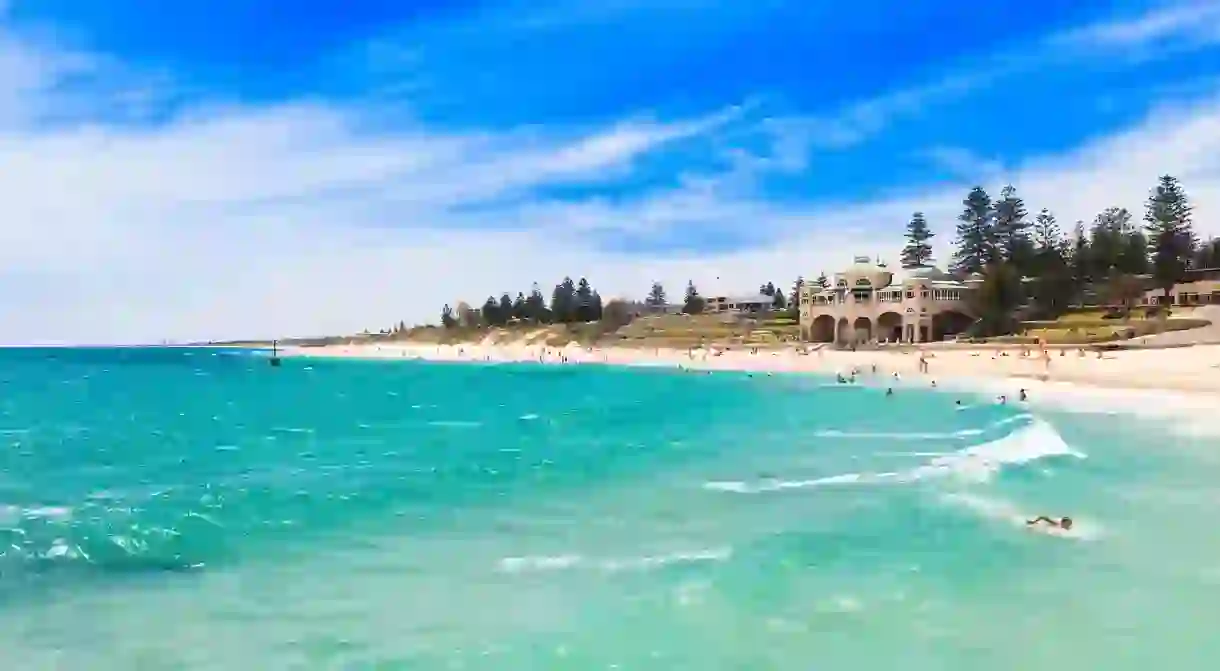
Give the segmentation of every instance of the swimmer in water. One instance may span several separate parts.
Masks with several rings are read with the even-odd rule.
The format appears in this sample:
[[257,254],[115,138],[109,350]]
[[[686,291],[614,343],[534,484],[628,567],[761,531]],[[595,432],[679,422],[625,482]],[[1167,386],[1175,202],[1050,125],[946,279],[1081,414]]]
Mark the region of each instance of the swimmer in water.
[[1019,400],[1022,402],[1026,402],[1028,399],[1027,393],[1025,389],[1021,389],[1019,392]]
[[1066,531],[1071,529],[1073,525],[1073,520],[1069,517],[1065,516],[1057,520],[1044,516],[1040,516],[1027,521],[1027,526],[1034,526],[1043,523],[1050,527],[1062,529]]
[[887,388],[886,395],[888,397],[893,396],[894,393],[892,388]]

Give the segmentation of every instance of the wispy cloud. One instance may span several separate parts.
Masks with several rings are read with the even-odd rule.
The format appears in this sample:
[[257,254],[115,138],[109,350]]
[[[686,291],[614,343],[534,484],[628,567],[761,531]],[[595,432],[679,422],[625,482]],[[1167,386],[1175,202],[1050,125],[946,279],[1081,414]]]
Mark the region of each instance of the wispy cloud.
[[1172,40],[1174,48],[1195,47],[1220,43],[1220,3],[1213,0],[1188,0],[1184,2],[1174,2],[1142,14],[1103,22],[1070,32],[1065,37],[1066,41],[1090,47],[1135,48]]

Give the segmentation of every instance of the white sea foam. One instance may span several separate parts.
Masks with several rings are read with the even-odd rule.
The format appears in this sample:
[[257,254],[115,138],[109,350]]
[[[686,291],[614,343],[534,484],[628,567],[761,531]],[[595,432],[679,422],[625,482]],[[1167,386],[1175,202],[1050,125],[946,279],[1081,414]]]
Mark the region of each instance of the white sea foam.
[[982,434],[984,429],[973,428],[950,432],[858,432],[834,430],[826,430],[815,432],[815,437],[824,438],[847,439],[872,439],[906,441],[939,440],[959,438]]
[[969,447],[962,450],[934,457],[922,465],[906,471],[871,473],[851,473],[804,480],[769,479],[751,483],[742,481],[715,481],[703,483],[705,489],[743,494],[750,494],[838,485],[906,483],[937,477],[951,477],[979,482],[988,480],[1005,466],[1018,465],[1051,456],[1071,456],[1077,458],[1086,458],[1084,454],[1074,450],[1066,444],[1053,427],[1044,421],[1034,419],[1030,425],[996,440]]
[[732,549],[727,546],[702,550],[669,553],[626,558],[592,558],[579,554],[537,555],[503,558],[498,563],[499,570],[512,573],[561,570],[580,568],[613,572],[633,570],[646,570],[676,564],[725,561],[732,556]]

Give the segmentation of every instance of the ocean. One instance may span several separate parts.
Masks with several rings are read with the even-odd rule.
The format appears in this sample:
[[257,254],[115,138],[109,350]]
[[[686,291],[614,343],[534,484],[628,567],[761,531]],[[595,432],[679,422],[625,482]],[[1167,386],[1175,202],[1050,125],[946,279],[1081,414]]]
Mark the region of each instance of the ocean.
[[[884,383],[847,386],[810,375],[708,374],[641,368],[288,359],[277,370],[257,351],[134,349],[0,349],[0,669],[119,669],[449,669],[870,670],[1206,669],[1219,652],[1220,536],[1212,517],[1220,504],[1220,453],[1213,438],[1139,416],[997,402],[990,395],[900,386],[887,398]],[[1023,520],[1041,514],[1076,518],[1071,535],[1029,531]]]

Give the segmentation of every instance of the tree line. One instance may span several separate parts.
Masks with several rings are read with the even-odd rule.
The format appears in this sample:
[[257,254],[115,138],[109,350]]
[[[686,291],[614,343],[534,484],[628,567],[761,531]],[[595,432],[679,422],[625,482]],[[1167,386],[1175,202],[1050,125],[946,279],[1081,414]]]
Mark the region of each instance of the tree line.
[[[1076,221],[1069,232],[1061,228],[1053,212],[1044,208],[1032,216],[1014,186],[1005,186],[995,199],[981,186],[973,187],[962,201],[948,270],[961,278],[979,272],[984,280],[974,300],[983,330],[997,334],[1014,327],[1018,308],[1026,318],[1052,318],[1087,300],[1129,305],[1144,294],[1144,275],[1167,293],[1191,269],[1220,267],[1220,239],[1200,242],[1193,229],[1192,207],[1185,189],[1174,176],[1162,176],[1146,200],[1141,221],[1125,208],[1110,207],[1097,214],[1091,222]],[[548,301],[536,282],[528,293],[492,295],[477,309],[464,304],[443,307],[440,321],[447,327],[503,326],[515,321],[549,324],[599,321],[608,318],[625,323],[635,313],[635,305],[618,300],[603,304],[602,298],[585,278],[575,281],[566,276],[553,290]],[[907,270],[930,266],[934,263],[931,226],[923,212],[914,212],[906,226],[899,264]],[[786,293],[771,281],[759,286],[759,294],[771,297],[773,310],[798,320],[800,291],[808,281],[822,290],[830,286],[825,272],[812,281],[798,276]],[[686,314],[701,314],[707,303],[692,280],[688,282],[679,308]],[[665,286],[654,281],[643,303],[646,308],[657,310],[671,308]]]
[[584,277],[575,282],[571,277],[566,277],[555,286],[548,302],[537,283],[533,284],[529,293],[518,292],[514,299],[509,292],[502,293],[500,297],[489,296],[479,309],[475,309],[462,302],[455,308],[447,304],[442,308],[441,323],[445,328],[491,326],[504,326],[512,322],[527,322],[544,324],[590,322],[603,319],[606,308],[600,295]]
[[[1046,319],[1060,316],[1069,306],[1091,301],[1129,306],[1143,296],[1146,286],[1144,277],[1150,278],[1151,285],[1168,293],[1191,269],[1220,267],[1220,241],[1212,239],[1201,244],[1193,228],[1192,207],[1187,193],[1177,178],[1166,174],[1160,178],[1146,200],[1141,222],[1126,208],[1110,207],[1097,214],[1091,222],[1076,221],[1069,233],[1061,229],[1052,210],[1042,209],[1031,219],[1025,204],[1013,186],[1005,186],[995,200],[981,187],[974,187],[962,202],[963,210],[959,213],[950,270],[961,277],[979,272],[985,279],[975,300],[984,331],[996,333],[1012,329],[1018,308],[1025,308],[1029,317]],[[915,212],[906,227],[906,244],[901,251],[901,266],[908,269],[931,265],[933,234],[923,213]]]

